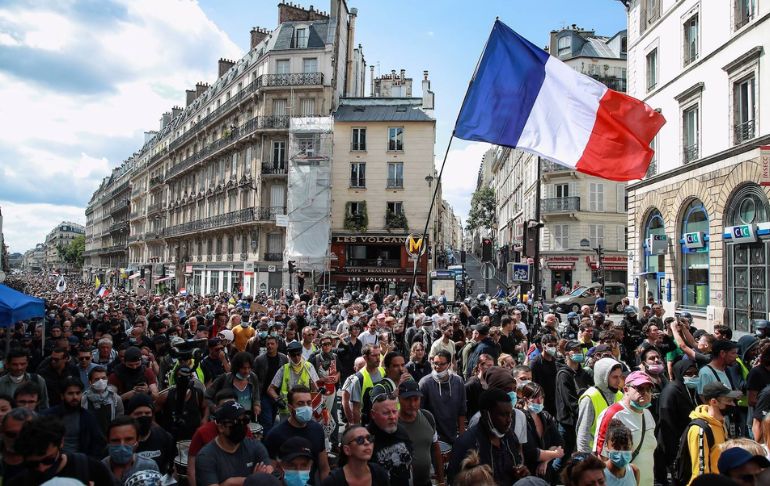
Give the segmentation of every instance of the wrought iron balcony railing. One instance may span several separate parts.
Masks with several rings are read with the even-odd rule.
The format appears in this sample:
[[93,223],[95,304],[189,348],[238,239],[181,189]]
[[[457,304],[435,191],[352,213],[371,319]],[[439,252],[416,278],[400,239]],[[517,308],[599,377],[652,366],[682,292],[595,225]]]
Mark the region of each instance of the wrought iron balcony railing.
[[265,261],[282,261],[283,257],[283,253],[271,253],[267,252],[269,253],[265,253],[264,258]]
[[550,213],[571,212],[580,211],[580,197],[562,197],[558,198],[544,198],[542,208],[543,213]]
[[735,125],[734,128],[734,143],[739,144],[747,141],[755,137],[755,120],[752,119]]
[[261,169],[263,175],[288,175],[288,168],[285,162],[280,163],[270,163],[262,164]]
[[698,145],[699,144],[695,143],[691,145],[685,146],[683,151],[684,163],[688,163],[697,159],[699,155]]

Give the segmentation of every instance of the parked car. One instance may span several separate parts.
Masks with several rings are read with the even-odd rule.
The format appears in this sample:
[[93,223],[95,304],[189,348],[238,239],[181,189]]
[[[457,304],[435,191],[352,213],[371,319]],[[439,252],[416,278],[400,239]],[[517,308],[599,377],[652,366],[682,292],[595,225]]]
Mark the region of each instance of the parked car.
[[[566,295],[556,297],[553,305],[559,313],[567,313],[571,311],[578,312],[583,305],[590,305],[593,309],[596,299],[596,290],[602,287],[597,281],[589,286],[581,286]],[[610,312],[619,313],[623,311],[622,299],[627,296],[626,284],[618,282],[606,282],[604,288],[605,298],[608,304],[607,307]]]

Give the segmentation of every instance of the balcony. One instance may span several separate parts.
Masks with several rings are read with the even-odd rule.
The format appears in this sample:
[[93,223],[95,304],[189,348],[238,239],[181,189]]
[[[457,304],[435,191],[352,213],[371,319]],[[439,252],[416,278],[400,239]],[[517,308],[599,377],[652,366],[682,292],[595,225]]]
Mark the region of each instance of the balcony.
[[255,214],[255,220],[262,221],[274,221],[277,214],[286,214],[286,206],[275,206],[273,207],[258,207],[254,208]]
[[175,237],[207,230],[248,223],[255,221],[255,215],[254,208],[247,208],[203,219],[180,224],[175,226],[164,228],[163,235],[167,237]]
[[264,261],[282,261],[283,257],[282,251],[281,253],[265,253],[264,257]]
[[134,220],[144,216],[144,211],[142,210],[135,210],[137,211],[132,211],[129,216],[130,221],[131,220]]
[[350,259],[346,260],[346,265],[350,267],[365,267],[396,268],[400,268],[401,264],[400,260],[396,259]]
[[748,120],[748,121],[738,124],[734,126],[734,143],[737,145],[745,142],[755,137],[755,120]]
[[275,74],[266,74],[261,76],[262,82],[262,86],[267,87],[300,86],[310,86],[323,84],[323,73],[317,72],[313,73],[297,73]]
[[123,200],[121,200],[115,203],[110,210],[110,214],[114,214],[128,208],[129,206],[130,201],[127,199]]
[[113,189],[111,193],[111,197],[113,198],[125,190],[129,188],[129,182],[127,181],[118,186],[114,189]]
[[542,210],[543,214],[556,213],[564,213],[580,211],[580,197],[561,197],[559,198],[546,198],[542,200]]
[[388,178],[387,181],[387,188],[390,189],[403,189],[403,178]]
[[133,234],[128,237],[128,242],[129,244],[143,241],[145,236],[144,233],[135,233],[137,234]]
[[149,183],[149,189],[152,190],[160,186],[164,183],[164,179],[162,175],[157,175],[159,176],[154,176],[150,178]]
[[157,203],[150,204],[147,209],[147,214],[148,216],[158,212],[162,210],[163,206],[163,202],[155,202]]
[[698,158],[699,154],[698,148],[698,144],[694,142],[694,144],[686,146],[683,150],[683,156],[685,164],[695,160]]
[[286,162],[282,162],[277,164],[273,163],[268,163],[262,164],[261,169],[261,174],[269,176],[282,176],[288,174],[288,168]]
[[128,229],[128,222],[129,221],[125,220],[123,221],[119,221],[111,225],[109,229],[109,233],[114,233],[118,232],[127,231]]

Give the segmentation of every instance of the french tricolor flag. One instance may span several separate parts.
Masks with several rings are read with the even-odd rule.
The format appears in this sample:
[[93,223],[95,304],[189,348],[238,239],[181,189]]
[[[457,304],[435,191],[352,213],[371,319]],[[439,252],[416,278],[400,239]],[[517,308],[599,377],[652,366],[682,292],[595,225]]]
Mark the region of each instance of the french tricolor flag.
[[654,153],[649,144],[665,122],[663,116],[641,101],[610,89],[597,81],[576,71],[519,35],[497,19],[467,93],[456,124],[454,136],[462,139],[488,142],[532,152],[554,162],[587,174],[618,181],[641,179],[645,175]]
[[109,296],[110,292],[108,288],[104,286],[102,286],[98,289],[97,294],[98,296],[102,298],[107,298],[105,297]]

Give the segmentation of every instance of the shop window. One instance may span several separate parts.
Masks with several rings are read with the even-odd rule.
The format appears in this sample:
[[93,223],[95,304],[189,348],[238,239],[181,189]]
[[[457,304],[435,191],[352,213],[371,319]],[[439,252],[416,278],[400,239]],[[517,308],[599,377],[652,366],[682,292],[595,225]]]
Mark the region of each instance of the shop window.
[[706,238],[709,233],[709,223],[707,211],[700,200],[693,200],[686,209],[682,224],[682,244],[681,307],[704,309],[709,303],[709,248]]
[[661,213],[656,209],[654,209],[650,216],[645,227],[645,237],[644,241],[645,247],[645,272],[661,272],[665,271],[664,259],[664,255],[655,255],[651,254],[650,250],[646,245],[651,235],[665,235],[665,225]]

